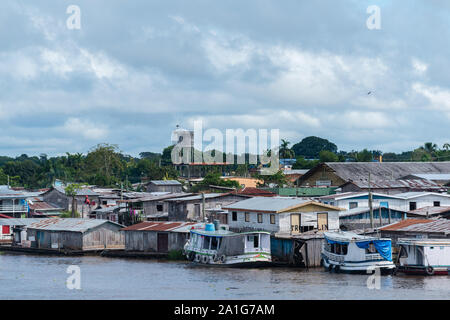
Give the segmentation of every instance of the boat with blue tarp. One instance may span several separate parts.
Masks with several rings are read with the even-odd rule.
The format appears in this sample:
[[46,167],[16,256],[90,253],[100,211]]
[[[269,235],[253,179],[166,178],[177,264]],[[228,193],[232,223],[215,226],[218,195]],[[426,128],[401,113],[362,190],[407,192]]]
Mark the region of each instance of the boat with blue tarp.
[[270,233],[263,231],[256,231],[237,233],[224,229],[216,229],[215,224],[206,224],[205,229],[198,229],[194,228],[190,230],[190,238],[186,243],[184,247],[184,251],[188,259],[195,264],[214,266],[241,267],[258,267],[271,265],[272,260],[270,246]]
[[323,265],[328,271],[332,271],[348,273],[373,273],[378,268],[383,274],[387,273],[392,274],[395,270],[395,265],[392,260],[392,248],[391,239],[360,235],[350,232],[339,231],[337,232],[324,232],[325,239],[322,245],[322,261]]

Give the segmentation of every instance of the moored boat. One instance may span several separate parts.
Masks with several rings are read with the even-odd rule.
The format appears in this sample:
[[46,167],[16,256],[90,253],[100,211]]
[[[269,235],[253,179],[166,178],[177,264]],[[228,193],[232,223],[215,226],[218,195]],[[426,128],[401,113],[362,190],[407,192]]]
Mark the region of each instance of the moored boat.
[[399,239],[396,244],[399,245],[400,251],[398,257],[398,271],[407,274],[443,275],[447,275],[450,274],[450,239]]
[[339,231],[340,232],[324,232],[325,241],[322,245],[322,261],[323,265],[327,270],[332,271],[348,273],[363,273],[365,274],[372,273],[378,268],[383,273],[387,273],[392,274],[395,270],[395,265],[392,261],[392,254],[391,239],[365,236],[359,235],[355,233]]
[[253,267],[266,266],[271,264],[270,238],[270,232],[258,231],[235,233],[228,230],[216,230],[213,224],[207,224],[205,229],[190,229],[190,238],[184,247],[184,251],[188,259],[194,263],[211,266],[244,267]]

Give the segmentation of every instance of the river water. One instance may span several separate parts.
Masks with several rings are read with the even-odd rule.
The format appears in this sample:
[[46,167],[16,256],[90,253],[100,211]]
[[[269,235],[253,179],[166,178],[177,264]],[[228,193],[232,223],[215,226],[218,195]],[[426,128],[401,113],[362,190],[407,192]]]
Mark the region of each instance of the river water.
[[[381,276],[379,283],[368,280],[370,275],[354,275],[329,273],[320,268],[307,270],[290,268],[238,269],[193,266],[185,262],[171,262],[165,261],[98,257],[94,256],[70,257],[28,255],[0,252],[0,299],[180,299],[184,300],[199,299],[313,299],[450,299],[450,276]],[[72,275],[67,272],[67,268],[72,265],[80,266],[80,289],[68,289],[65,281]]]

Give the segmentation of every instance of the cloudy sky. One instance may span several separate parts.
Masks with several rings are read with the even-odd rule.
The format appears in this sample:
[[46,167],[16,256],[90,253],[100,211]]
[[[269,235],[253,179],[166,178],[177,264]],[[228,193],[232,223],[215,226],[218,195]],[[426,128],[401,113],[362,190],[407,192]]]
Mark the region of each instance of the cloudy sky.
[[[192,129],[194,119],[201,119],[205,128],[280,129],[280,137],[296,143],[308,135],[316,135],[334,141],[340,150],[368,148],[399,152],[411,149],[430,140],[441,145],[449,141],[450,102],[450,1],[420,1],[340,0],[301,1],[297,0],[269,1],[265,0],[223,1],[190,0],[172,1],[104,0],[38,1],[2,0],[0,4],[0,154],[14,156],[24,153],[58,155],[66,152],[86,152],[90,147],[103,142],[118,144],[121,150],[132,155],[145,151],[159,152],[170,143],[171,133],[177,124]],[[368,30],[366,22],[370,15],[366,11],[371,4],[381,8],[381,30]],[[81,29],[69,29],[66,22],[70,15],[66,12],[68,5],[78,5],[81,11]]]

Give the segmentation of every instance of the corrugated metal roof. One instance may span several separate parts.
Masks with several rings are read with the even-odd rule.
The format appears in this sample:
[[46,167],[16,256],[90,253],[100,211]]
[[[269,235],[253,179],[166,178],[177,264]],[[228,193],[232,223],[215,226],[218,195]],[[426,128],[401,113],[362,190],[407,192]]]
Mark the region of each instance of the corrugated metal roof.
[[396,223],[379,228],[379,230],[386,231],[403,231],[404,228],[407,227],[417,224],[427,224],[433,222],[433,220],[419,219],[408,219]]
[[305,174],[310,170],[308,169],[292,169],[290,170],[285,170],[283,173],[286,175],[293,175],[291,174],[297,175],[301,175]]
[[179,181],[175,180],[151,180],[150,183],[157,185],[167,185],[165,186],[172,185],[181,185],[181,183]]
[[[84,195],[93,196],[99,196],[99,194],[95,192],[88,188],[83,188],[77,191],[77,196],[86,196]],[[62,193],[65,194],[65,188],[61,186],[55,186],[53,188]]]
[[435,215],[448,212],[450,211],[450,206],[444,206],[440,207],[434,206],[428,206],[417,209],[409,211],[408,213],[426,216],[428,212],[428,215]]
[[169,199],[174,198],[181,198],[193,195],[192,193],[162,193],[164,194],[147,196],[144,197],[126,200],[120,201],[118,202],[128,202],[132,203],[139,202],[144,202],[157,201]]
[[271,197],[276,196],[276,194],[267,190],[265,190],[253,187],[246,187],[236,192],[237,194],[244,195],[262,196],[266,196]]
[[122,226],[114,222],[108,220],[94,219],[88,219],[66,218],[61,219],[57,218],[53,218],[51,219],[39,219],[39,221],[31,224],[27,227],[30,229],[35,229],[53,231],[64,231],[81,232],[85,232],[91,229],[99,226],[106,223],[111,223],[118,226]]
[[25,226],[30,225],[35,222],[41,221],[43,219],[37,218],[1,218],[0,221],[0,225],[20,226]]
[[255,197],[246,200],[240,201],[230,205],[223,207],[223,209],[232,210],[243,210],[265,212],[273,212],[275,213],[285,211],[297,207],[311,203],[317,205],[332,208],[336,208],[336,210],[343,210],[339,208],[334,207],[317,202],[297,198],[279,197]]
[[[371,180],[370,187],[374,189],[390,189],[401,188],[422,189],[445,190],[442,186],[435,182],[430,180],[420,179],[414,179],[404,180],[398,179],[400,180]],[[344,184],[352,183],[360,188],[368,189],[368,180],[366,179],[364,180],[360,180],[350,181]]]
[[36,211],[45,211],[52,210],[50,211],[64,210],[49,203],[41,201],[33,201],[32,205],[30,202],[29,205],[30,209]]
[[[169,199],[166,201],[183,201],[200,200],[202,199],[202,195],[200,194],[201,195],[197,195],[185,197],[175,198]],[[209,199],[222,197],[225,196],[230,195],[230,193],[204,193],[205,199]]]
[[[339,213],[339,217],[345,217],[357,215],[363,213],[370,212],[370,208],[368,207],[359,207],[351,209]],[[374,213],[380,209],[380,206],[373,206],[373,208],[372,208]],[[399,210],[397,209],[392,209],[391,207],[391,211],[394,212],[399,212],[406,213],[406,211]]]
[[418,232],[431,233],[443,233],[446,235],[450,233],[450,220],[446,219],[441,219],[437,220],[433,220],[429,223],[415,224],[404,227],[399,231],[402,231]]
[[437,173],[433,174],[411,174],[408,176],[417,177],[423,179],[431,180],[442,181],[450,180],[450,174],[448,173]]
[[142,223],[135,224],[122,229],[124,231],[160,231],[181,232],[188,232],[193,227],[205,226],[203,223],[189,222],[140,222]]
[[450,174],[450,162],[445,162],[368,162],[328,162],[324,164],[331,168],[335,173],[346,181],[351,180],[356,181],[363,180],[367,180],[368,176],[368,172],[370,172],[372,180],[398,179],[409,174],[432,174],[443,173]]
[[439,198],[439,197],[450,198],[450,194],[441,193],[429,192],[407,192],[403,193],[395,194],[395,197],[398,197],[404,199],[408,199],[420,197],[425,196],[432,195]]

